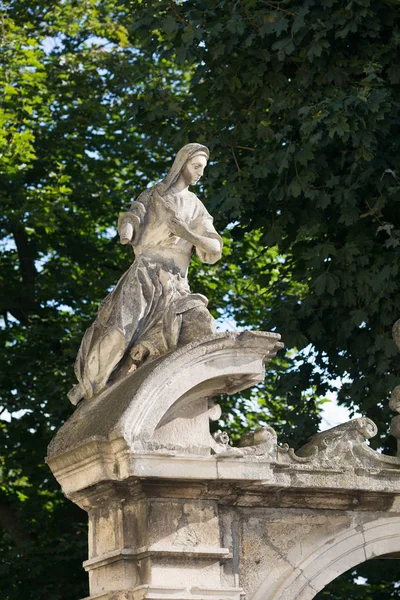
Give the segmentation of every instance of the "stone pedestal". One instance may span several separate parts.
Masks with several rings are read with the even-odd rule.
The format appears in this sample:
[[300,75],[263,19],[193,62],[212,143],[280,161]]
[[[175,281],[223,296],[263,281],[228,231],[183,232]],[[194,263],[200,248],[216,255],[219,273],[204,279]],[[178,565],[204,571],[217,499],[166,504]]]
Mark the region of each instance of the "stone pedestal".
[[376,433],[376,426],[367,419],[356,419],[314,437],[299,451],[278,446],[275,432],[268,426],[245,436],[237,449],[229,446],[224,435],[210,436],[209,421],[220,417],[211,397],[221,393],[232,393],[263,380],[265,364],[282,346],[276,333],[248,332],[238,334],[222,334],[186,346],[145,366],[93,399],[82,402],[70,420],[60,429],[50,446],[47,461],[67,496],[89,513],[89,557],[84,563],[90,582],[90,600],[245,600],[309,600],[338,574],[373,556],[400,553],[400,458],[382,455],[370,449],[366,441]]
[[240,598],[240,588],[223,585],[221,578],[221,565],[231,557],[229,549],[221,546],[222,538],[217,500],[199,496],[199,490],[189,486],[179,490],[169,483],[162,489],[146,482],[132,481],[123,484],[115,483],[100,484],[89,494],[85,493],[79,500],[89,513],[90,530],[89,559],[83,564],[89,575],[91,598],[100,598],[110,600],[151,598],[155,600],[169,598],[223,598],[235,600]]

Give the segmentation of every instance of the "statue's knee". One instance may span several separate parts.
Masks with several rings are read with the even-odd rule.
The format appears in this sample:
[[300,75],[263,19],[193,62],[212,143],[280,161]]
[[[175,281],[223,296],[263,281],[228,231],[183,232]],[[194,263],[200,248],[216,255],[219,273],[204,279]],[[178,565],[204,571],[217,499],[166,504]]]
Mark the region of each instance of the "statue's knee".
[[194,308],[182,314],[182,324],[178,344],[183,345],[202,338],[213,335],[216,331],[215,322],[213,318],[207,309],[208,308],[202,306]]

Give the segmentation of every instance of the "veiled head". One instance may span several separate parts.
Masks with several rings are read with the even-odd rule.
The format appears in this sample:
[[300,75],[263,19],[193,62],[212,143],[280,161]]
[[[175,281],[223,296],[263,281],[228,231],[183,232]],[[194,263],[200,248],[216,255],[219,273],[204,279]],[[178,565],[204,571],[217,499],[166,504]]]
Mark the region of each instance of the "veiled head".
[[193,185],[199,180],[203,173],[209,157],[209,151],[207,147],[197,143],[190,143],[181,148],[177,154],[171,168],[166,176],[159,186],[161,194],[167,192],[177,181],[180,176],[183,176],[188,185]]

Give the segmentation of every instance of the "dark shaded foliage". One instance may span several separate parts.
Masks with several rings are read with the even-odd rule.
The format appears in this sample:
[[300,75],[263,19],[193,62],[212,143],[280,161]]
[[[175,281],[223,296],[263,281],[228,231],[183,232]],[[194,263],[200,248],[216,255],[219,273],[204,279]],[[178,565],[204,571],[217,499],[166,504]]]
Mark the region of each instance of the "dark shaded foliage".
[[[86,515],[63,498],[43,459],[49,439],[72,411],[65,396],[73,380],[73,362],[82,333],[95,315],[96,306],[131,261],[131,255],[116,242],[115,219],[141,190],[164,174],[174,151],[190,140],[208,144],[213,157],[201,193],[226,239],[223,262],[211,268],[195,262],[191,274],[192,288],[206,294],[216,317],[219,310],[242,326],[280,331],[289,351],[276,358],[262,387],[222,402],[225,417],[235,440],[245,428],[269,422],[279,431],[282,440],[298,446],[317,430],[319,405],[336,378],[346,378],[339,392],[340,402],[373,418],[381,432],[374,443],[389,449],[387,395],[399,379],[399,363],[389,331],[400,314],[399,272],[400,186],[396,170],[399,153],[400,14],[395,2],[372,0],[307,0],[272,2],[257,0],[158,1],[66,0],[62,2],[10,0],[4,4],[1,32],[0,179],[2,253],[0,258],[1,366],[0,390],[3,413],[14,415],[1,423],[0,562],[3,599],[70,600],[86,595],[86,575],[78,565],[85,557]],[[363,588],[364,594],[393,593],[396,577],[388,561]],[[335,582],[337,597],[355,597],[359,587],[347,575]]]

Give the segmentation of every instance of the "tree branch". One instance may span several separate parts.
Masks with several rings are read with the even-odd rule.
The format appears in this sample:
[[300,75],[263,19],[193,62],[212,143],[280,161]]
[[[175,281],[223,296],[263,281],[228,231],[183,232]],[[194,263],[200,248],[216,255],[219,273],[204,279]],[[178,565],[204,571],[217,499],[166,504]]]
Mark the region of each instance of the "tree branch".
[[240,167],[238,163],[234,149],[234,148],[232,145],[231,148],[232,153],[235,163],[238,173],[239,172],[241,171]]
[[33,255],[31,245],[30,247],[28,236],[25,229],[21,223],[17,222],[10,228],[13,235],[16,245],[20,263],[20,269],[22,280],[25,285],[33,285],[38,274],[35,265],[35,258]]
[[18,300],[19,306],[10,308],[6,307],[7,310],[20,321],[26,323],[30,312],[34,309],[36,304],[35,299],[35,283],[38,273],[35,264],[36,254],[29,240],[26,230],[20,222],[17,221],[12,224],[10,229],[15,241],[19,260],[19,268],[22,280],[21,285],[21,292],[18,296]]
[[20,548],[25,547],[32,542],[31,538],[24,532],[23,532],[18,518],[15,511],[7,504],[0,503],[0,526],[5,529],[15,543],[16,547]]
[[283,12],[291,16],[296,16],[296,13],[291,12],[285,9],[280,7],[278,1],[278,4],[276,5],[270,2],[266,1],[263,1],[265,2],[261,2],[264,4],[275,10],[278,10]]

